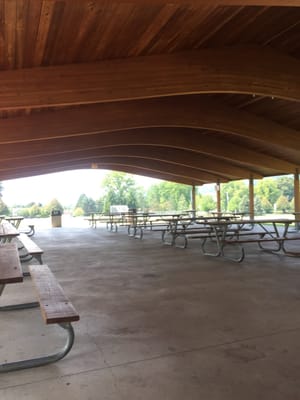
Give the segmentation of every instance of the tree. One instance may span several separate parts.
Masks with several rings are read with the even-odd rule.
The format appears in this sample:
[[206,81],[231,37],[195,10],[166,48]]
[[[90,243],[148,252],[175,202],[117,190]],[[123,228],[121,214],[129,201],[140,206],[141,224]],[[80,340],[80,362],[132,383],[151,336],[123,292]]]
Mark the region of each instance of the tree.
[[249,204],[247,200],[249,196],[248,192],[248,187],[244,181],[233,181],[228,183],[221,185],[221,204],[222,210],[234,212],[237,211],[248,211]]
[[266,178],[261,180],[256,184],[254,188],[255,196],[268,199],[272,206],[273,207],[277,200],[280,194],[280,191],[274,178]]
[[75,209],[79,208],[82,209],[84,214],[82,215],[87,215],[89,214],[97,211],[96,208],[96,203],[93,199],[86,196],[85,194],[81,194],[79,198],[75,207]]
[[206,194],[208,195],[203,195],[199,200],[200,211],[201,210],[208,212],[213,210],[216,209],[216,202],[213,198],[212,195]]
[[260,201],[261,207],[261,211],[265,213],[269,213],[273,211],[273,207],[268,198],[264,197],[258,197],[258,198]]
[[103,181],[102,186],[105,192],[105,194],[102,199],[103,203],[103,208],[104,212],[109,212],[110,206],[113,205],[126,205],[130,208],[134,208],[136,209],[140,207],[143,197],[143,190],[136,183],[133,177],[129,174],[114,171],[107,174]]
[[85,215],[84,210],[80,207],[76,207],[73,212],[73,216],[76,217],[83,216]]
[[276,203],[276,207],[277,211],[280,211],[285,212],[290,210],[290,203],[287,197],[283,195],[280,195]]
[[170,182],[165,181],[155,185],[151,186],[148,191],[147,196],[148,203],[151,210],[161,211],[165,211],[170,210],[179,211],[186,210],[191,208],[191,187],[187,185]]
[[9,209],[7,205],[3,202],[2,198],[0,198],[0,214],[3,215],[8,215],[9,213]]
[[286,197],[289,200],[287,201],[291,201],[294,195],[294,180],[292,176],[281,176],[276,179],[277,187],[282,195]]
[[42,211],[44,217],[45,216],[50,216],[52,211],[55,210],[61,211],[62,214],[63,212],[63,208],[59,201],[58,200],[54,198],[44,207]]

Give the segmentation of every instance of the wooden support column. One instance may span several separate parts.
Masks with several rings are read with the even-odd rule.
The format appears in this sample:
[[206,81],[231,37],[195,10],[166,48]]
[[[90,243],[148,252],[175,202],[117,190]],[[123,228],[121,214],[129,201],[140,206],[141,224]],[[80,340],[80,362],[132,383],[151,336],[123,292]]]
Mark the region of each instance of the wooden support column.
[[191,197],[192,203],[192,209],[193,217],[197,216],[196,215],[196,187],[194,184],[192,187],[192,199]]
[[296,229],[299,230],[300,226],[300,194],[299,189],[300,191],[299,178],[299,171],[297,168],[294,175],[294,208],[296,224]]
[[254,180],[252,176],[250,176],[249,181],[249,215],[250,219],[253,219],[255,214],[254,211]]
[[217,182],[216,186],[216,190],[217,206],[217,212],[221,213],[221,189],[220,182]]

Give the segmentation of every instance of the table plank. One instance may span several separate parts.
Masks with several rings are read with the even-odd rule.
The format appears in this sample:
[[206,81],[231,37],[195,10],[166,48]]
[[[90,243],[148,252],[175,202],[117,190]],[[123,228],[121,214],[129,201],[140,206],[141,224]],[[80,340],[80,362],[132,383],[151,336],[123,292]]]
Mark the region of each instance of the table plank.
[[62,288],[47,265],[30,265],[29,267],[30,273],[36,288],[43,318],[46,324],[68,322],[79,321],[79,316],[72,304],[64,293]]
[[17,245],[13,243],[8,243],[10,244],[5,244],[0,246],[0,284],[4,284],[22,282],[23,280],[23,274],[19,258],[18,250]]

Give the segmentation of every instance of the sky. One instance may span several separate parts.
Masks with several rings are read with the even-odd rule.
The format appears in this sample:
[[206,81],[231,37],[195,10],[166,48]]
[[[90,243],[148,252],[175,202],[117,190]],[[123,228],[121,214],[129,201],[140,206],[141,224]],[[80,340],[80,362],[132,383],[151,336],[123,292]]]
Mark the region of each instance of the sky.
[[[64,206],[75,205],[80,195],[84,194],[96,200],[102,195],[101,188],[101,183],[105,175],[111,171],[96,169],[83,170],[70,171],[12,180],[2,181],[3,188],[2,197],[3,201],[9,206],[20,205],[25,205],[31,202],[46,204],[55,198]],[[138,184],[147,188],[152,184],[160,182],[159,180],[135,175],[135,179]]]

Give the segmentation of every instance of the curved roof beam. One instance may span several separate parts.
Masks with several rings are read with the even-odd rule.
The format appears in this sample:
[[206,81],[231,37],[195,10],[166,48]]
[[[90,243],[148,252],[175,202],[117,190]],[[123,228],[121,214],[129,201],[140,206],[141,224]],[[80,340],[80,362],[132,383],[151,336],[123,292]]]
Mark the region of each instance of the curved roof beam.
[[85,160],[81,161],[72,161],[67,160],[63,162],[41,165],[38,167],[26,166],[21,170],[14,168],[0,171],[0,180],[6,180],[20,178],[20,173],[22,177],[28,177],[52,173],[78,169],[89,169],[97,167],[97,169],[106,169],[122,171],[133,174],[137,174],[159,179],[160,179],[191,185],[201,185],[207,182],[200,179],[202,178],[195,178],[187,177],[182,174],[178,175],[172,171],[160,171],[159,169],[151,168],[150,169],[145,166],[133,165],[129,160],[114,158],[110,159],[98,159],[97,163]]
[[229,181],[223,175],[215,173],[210,173],[197,169],[192,166],[186,166],[180,165],[167,161],[159,160],[152,158],[144,158],[137,156],[136,157],[124,155],[88,155],[77,157],[68,157],[68,160],[64,157],[57,160],[45,160],[26,164],[26,162],[19,166],[14,163],[11,165],[4,166],[1,168],[1,172],[27,168],[37,169],[42,168],[45,166],[68,165],[70,163],[74,163],[87,162],[91,163],[105,162],[109,162],[126,165],[134,167],[143,168],[150,171],[154,171],[163,174],[166,172],[176,176],[197,180],[204,182],[213,182],[218,180],[223,181]]
[[250,168],[247,169],[235,166],[227,161],[218,159],[217,157],[207,156],[193,151],[149,145],[132,145],[114,146],[96,147],[88,149],[79,149],[76,151],[66,151],[59,153],[41,155],[41,154],[32,155],[32,151],[27,157],[8,159],[0,159],[0,170],[15,167],[19,164],[20,168],[27,166],[32,166],[51,162],[62,161],[68,158],[68,160],[82,160],[87,158],[115,156],[122,157],[122,156],[149,159],[168,162],[174,164],[199,169],[202,177],[206,176],[211,180],[222,177],[226,179],[232,179],[249,178],[250,174],[254,178],[262,178],[262,175]]
[[[164,0],[143,0],[143,4],[151,4],[149,5],[157,4],[162,6],[168,4],[185,5],[189,4],[193,5],[222,6],[300,6],[300,0],[239,0],[172,0],[168,1]],[[115,3],[128,3],[128,0],[114,0]],[[140,0],[132,0],[129,2],[135,4],[140,4]]]
[[271,143],[280,147],[284,147],[294,150],[300,150],[299,132],[281,125],[275,122],[257,116],[246,111],[223,105],[210,99],[199,97],[181,97],[166,98],[92,105],[69,109],[58,110],[54,112],[49,111],[37,113],[27,116],[11,118],[1,120],[0,133],[0,144],[9,143],[83,135],[102,132],[152,127],[185,127],[218,131],[235,135],[261,142]]
[[237,163],[242,164],[245,169],[256,169],[265,168],[288,173],[293,173],[295,170],[295,164],[270,156],[261,153],[239,145],[229,142],[214,135],[209,135],[201,130],[182,128],[153,128],[151,129],[138,129],[125,131],[107,132],[82,136],[68,137],[60,139],[42,140],[28,142],[10,143],[1,145],[1,161],[6,162],[12,161],[15,162],[19,159],[35,156],[51,155],[56,154],[64,154],[69,152],[99,148],[97,149],[120,145],[124,146],[131,145],[144,145],[163,146],[172,149],[181,149],[191,151],[196,153],[218,157],[220,161],[227,160],[233,166]]
[[226,47],[159,55],[143,56],[97,62],[33,68],[18,70],[0,71],[0,87],[6,88],[0,94],[0,110],[48,107],[119,101],[190,94],[211,93],[244,93],[281,98],[300,102],[300,61],[290,56],[277,52],[271,48],[247,47]]

